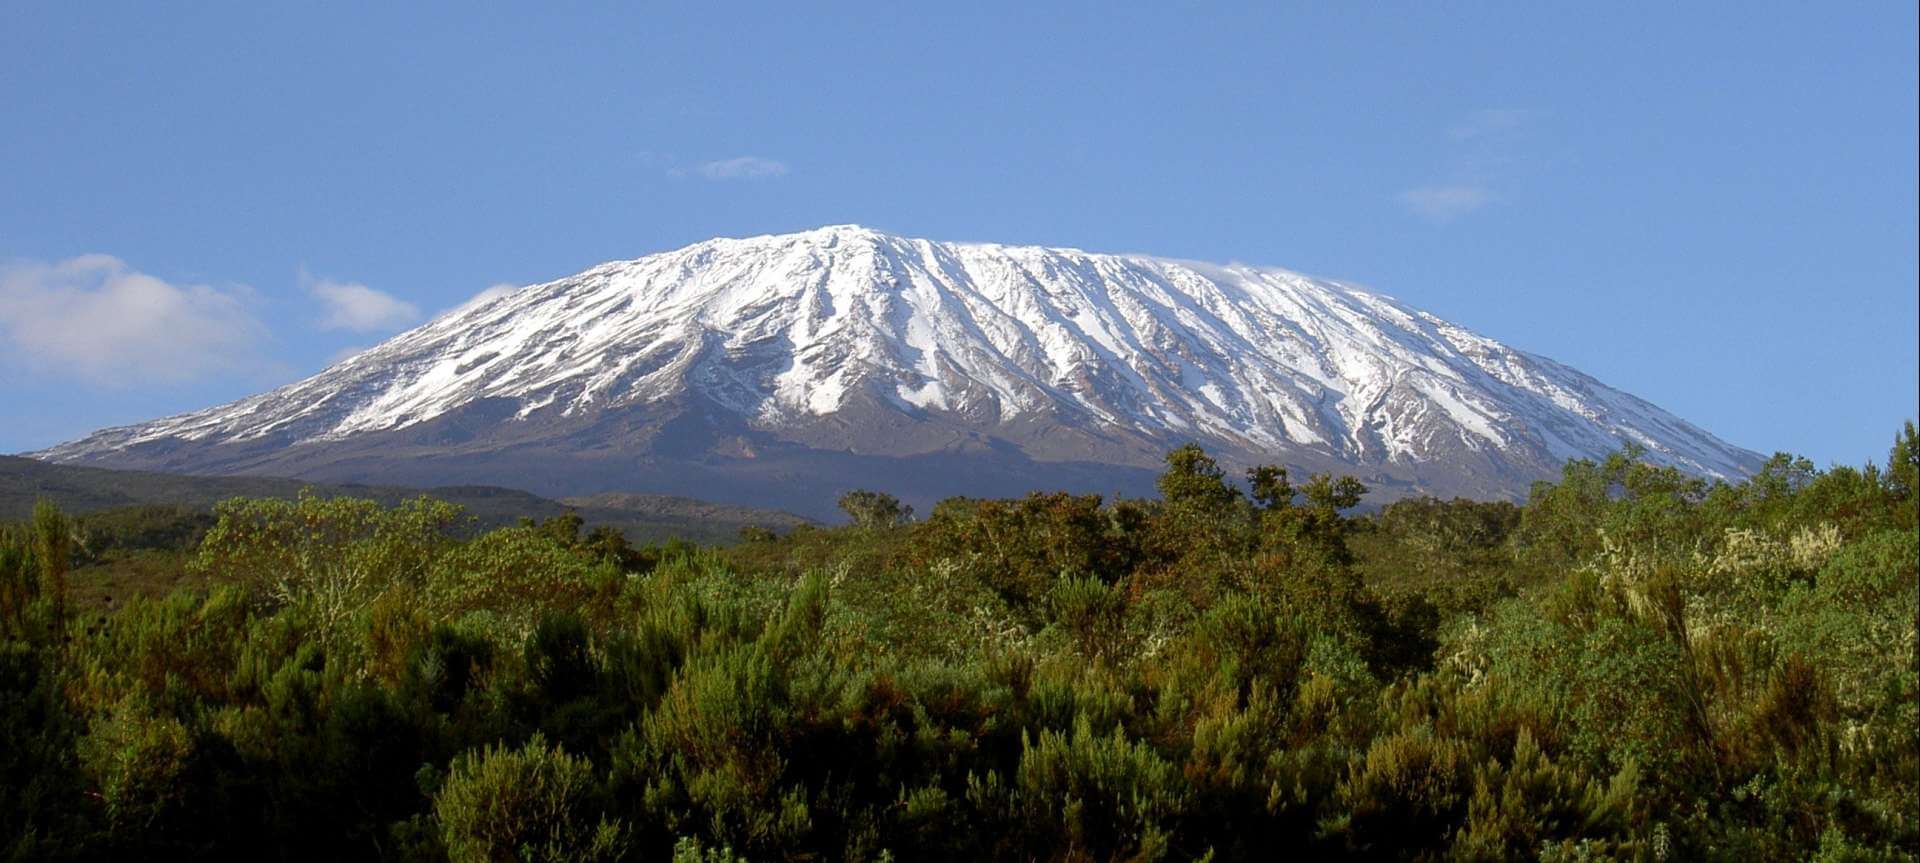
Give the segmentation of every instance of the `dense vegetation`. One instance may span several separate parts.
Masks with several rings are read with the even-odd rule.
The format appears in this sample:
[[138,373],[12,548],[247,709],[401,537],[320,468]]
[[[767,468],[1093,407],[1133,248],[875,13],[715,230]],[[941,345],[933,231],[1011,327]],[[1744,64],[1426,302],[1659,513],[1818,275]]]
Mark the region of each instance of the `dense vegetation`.
[[[1357,517],[1358,483],[1259,468],[1236,484],[1194,447],[1170,453],[1157,501],[1039,493],[1021,500],[945,500],[919,520],[883,494],[849,495],[850,527],[749,532],[734,547],[641,546],[567,516],[464,535],[459,508],[425,498],[393,507],[356,499],[230,500],[206,521],[154,510],[75,524],[49,505],[0,539],[0,853],[15,859],[207,857],[446,860],[1242,860],[1286,854],[1377,859],[1908,860],[1920,849],[1920,754],[1916,747],[1916,492],[1920,445],[1909,423],[1886,465],[1823,470],[1781,455],[1748,483],[1710,485],[1621,453],[1602,462],[1575,461],[1522,505],[1412,499]],[[78,606],[75,565],[117,549],[171,554],[184,588],[162,598]]]

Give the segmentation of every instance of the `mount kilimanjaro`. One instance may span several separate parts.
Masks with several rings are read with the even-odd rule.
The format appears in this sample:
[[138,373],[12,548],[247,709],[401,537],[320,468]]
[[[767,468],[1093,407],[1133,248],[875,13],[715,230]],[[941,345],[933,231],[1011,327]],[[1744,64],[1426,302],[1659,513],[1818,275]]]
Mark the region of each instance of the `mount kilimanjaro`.
[[230,404],[93,434],[31,455],[51,461],[205,474],[264,474],[321,480],[418,484],[491,483],[552,495],[621,491],[668,493],[826,515],[839,491],[858,486],[886,489],[918,503],[953,494],[1008,495],[1043,488],[1145,494],[1167,448],[1197,441],[1229,467],[1265,462],[1356,475],[1385,497],[1422,493],[1515,498],[1570,458],[1598,457],[1633,442],[1651,459],[1704,477],[1741,478],[1762,461],[1655,406],[1551,360],[1508,347],[1377,293],[1277,269],[1039,247],[933,242],[838,225],[797,234],[708,241],[477,300],[296,383]]

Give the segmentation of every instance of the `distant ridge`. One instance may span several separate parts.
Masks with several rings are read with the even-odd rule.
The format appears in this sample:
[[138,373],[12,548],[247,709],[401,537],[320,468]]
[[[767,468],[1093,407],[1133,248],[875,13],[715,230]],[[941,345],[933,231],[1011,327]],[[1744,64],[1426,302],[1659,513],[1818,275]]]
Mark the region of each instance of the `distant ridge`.
[[464,506],[481,528],[511,524],[523,517],[542,519],[574,510],[589,524],[615,526],[636,543],[677,537],[702,542],[732,542],[742,526],[755,525],[783,532],[808,521],[788,513],[661,496],[628,496],[596,502],[561,502],[512,489],[481,486],[460,486],[420,489],[362,485],[321,484],[271,477],[202,477],[50,464],[27,458],[0,455],[0,520],[24,519],[38,499],[47,498],[73,514],[144,504],[167,504],[202,510],[231,497],[293,498],[305,488],[323,496],[349,496],[377,500],[390,505],[424,494]]

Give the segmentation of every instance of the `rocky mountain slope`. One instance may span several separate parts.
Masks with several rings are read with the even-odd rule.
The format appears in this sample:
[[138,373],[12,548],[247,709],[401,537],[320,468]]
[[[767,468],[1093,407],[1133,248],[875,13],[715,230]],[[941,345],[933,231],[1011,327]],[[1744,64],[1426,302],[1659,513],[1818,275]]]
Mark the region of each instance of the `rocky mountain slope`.
[[1140,493],[1167,447],[1195,440],[1233,466],[1265,461],[1358,474],[1389,495],[1419,492],[1513,497],[1572,457],[1595,457],[1633,442],[1652,458],[1710,478],[1743,476],[1761,461],[1659,408],[1546,358],[1509,348],[1379,294],[1282,270],[1052,248],[934,242],[841,225],[797,234],[716,240],[591,270],[457,309],[295,384],[219,407],[101,432],[34,455],[65,462],[203,473],[265,473],[334,480],[421,483],[486,482],[553,494],[663,492],[824,514],[835,491],[860,484],[896,490],[908,498],[1013,493],[1043,486]]

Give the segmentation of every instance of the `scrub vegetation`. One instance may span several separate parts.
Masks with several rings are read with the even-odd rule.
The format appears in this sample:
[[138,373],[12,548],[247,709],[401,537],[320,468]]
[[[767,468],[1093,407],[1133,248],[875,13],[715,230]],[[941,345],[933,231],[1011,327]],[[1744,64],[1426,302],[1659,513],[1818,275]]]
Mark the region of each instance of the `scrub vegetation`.
[[[640,545],[567,514],[476,533],[459,507],[424,497],[395,505],[351,498],[229,499],[209,515],[157,506],[70,518],[48,504],[0,534],[0,856],[11,859],[776,860],[1230,861],[1297,856],[1390,860],[1898,860],[1920,853],[1920,755],[1916,746],[1916,492],[1920,442],[1908,423],[1885,464],[1822,469],[1783,454],[1741,484],[1708,484],[1625,453],[1571,464],[1521,505],[1417,498],[1358,515],[1359,482],[1263,468],[1232,478],[1193,446],[1169,453],[1157,500],[1116,500],[1053,492],[1009,500],[947,499],[920,517],[879,491],[847,495],[848,526],[745,531],[733,546]],[[104,560],[122,584],[91,579]]]

